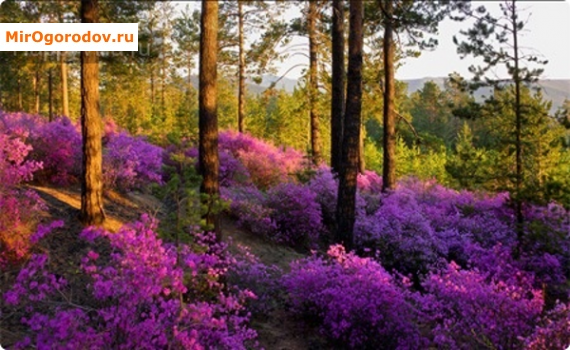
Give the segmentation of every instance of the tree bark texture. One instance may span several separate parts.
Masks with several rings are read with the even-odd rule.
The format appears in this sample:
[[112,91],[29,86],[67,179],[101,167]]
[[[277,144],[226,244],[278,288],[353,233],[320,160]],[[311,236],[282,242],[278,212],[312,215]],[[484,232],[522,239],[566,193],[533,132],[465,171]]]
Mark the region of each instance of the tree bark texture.
[[67,57],[67,52],[61,52],[60,61],[61,83],[62,105],[62,115],[69,117],[69,107],[68,92],[68,88]]
[[342,159],[339,177],[339,186],[337,208],[337,240],[345,245],[347,250],[353,249],[354,242],[353,237],[353,232],[355,220],[355,204],[358,168],[359,164],[359,144],[361,125],[362,87],[363,36],[363,0],[351,0],[350,5],[349,58],[347,76],[346,111],[345,109],[343,144]]
[[243,2],[240,0],[238,2],[238,8],[239,52],[239,70],[238,103],[238,131],[242,134],[245,130],[245,98],[246,94],[245,73],[245,54],[244,27],[244,23]]
[[[99,77],[98,54],[92,51],[83,51],[81,55],[81,126],[83,139],[82,144],[82,177],[81,206],[80,219],[86,225],[102,225],[105,219],[102,194],[103,190],[102,171],[102,160],[101,119],[99,111]],[[98,23],[98,0],[81,0],[81,15],[82,23]]]
[[384,55],[384,74],[385,76],[383,122],[383,141],[384,145],[383,154],[383,191],[394,189],[396,182],[396,174],[395,169],[396,163],[395,156],[396,139],[395,126],[395,115],[394,110],[395,88],[394,65],[395,47],[393,37],[393,0],[382,1],[380,6],[384,6],[385,27],[383,43]]
[[311,143],[312,159],[314,164],[318,165],[321,158],[319,124],[319,117],[317,112],[318,90],[318,42],[316,25],[317,25],[318,16],[317,1],[309,1],[308,22],[309,48],[309,58],[310,62],[309,67],[309,88],[308,86],[310,105],[310,125]]
[[344,41],[344,5],[343,0],[333,0],[332,9],[332,82],[331,107],[331,167],[333,171],[338,174],[340,169],[342,154],[343,123],[345,104],[345,82]]
[[199,84],[199,161],[202,178],[201,190],[207,210],[204,216],[206,223],[216,231],[218,239],[221,239],[219,228],[218,216],[214,209],[214,203],[219,199],[219,168],[218,145],[217,98],[217,64],[218,44],[217,40],[218,26],[218,1],[202,1],[200,53]]

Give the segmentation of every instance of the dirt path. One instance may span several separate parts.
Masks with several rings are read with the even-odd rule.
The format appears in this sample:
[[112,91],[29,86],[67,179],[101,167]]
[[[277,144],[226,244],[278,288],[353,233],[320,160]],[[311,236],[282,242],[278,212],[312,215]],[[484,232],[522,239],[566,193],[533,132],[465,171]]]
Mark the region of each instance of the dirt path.
[[[278,309],[266,316],[254,315],[251,326],[258,331],[260,345],[269,350],[291,350],[322,349],[319,337],[315,330],[305,329],[301,323],[294,319],[291,314],[282,309]],[[246,246],[266,265],[275,265],[285,271],[289,270],[289,265],[292,261],[306,256],[294,250],[273,243],[237,226],[234,220],[224,216],[221,223],[224,240],[229,243],[230,250],[237,251],[239,245]],[[115,232],[124,224],[136,220],[145,212],[155,216],[160,212],[161,204],[159,200],[149,195],[138,193],[122,194],[108,190],[105,194],[105,210],[107,217],[105,228],[110,231]],[[76,218],[80,207],[80,188],[60,188],[37,186],[29,186],[34,189],[47,204],[47,212],[42,214],[45,221],[51,221],[55,219],[63,219],[66,223],[67,231],[76,234],[82,227]],[[64,240],[68,241],[73,237],[59,237]],[[62,246],[67,245],[62,242]]]
[[[325,349],[322,339],[314,328],[307,328],[284,309],[276,309],[266,316],[253,315],[252,326],[258,333],[260,345],[267,350],[290,350]],[[230,250],[237,250],[237,245],[244,245],[266,265],[276,265],[284,271],[288,271],[291,262],[306,256],[290,248],[278,245],[237,226],[234,220],[227,217],[222,217],[221,224],[223,239],[230,243]]]

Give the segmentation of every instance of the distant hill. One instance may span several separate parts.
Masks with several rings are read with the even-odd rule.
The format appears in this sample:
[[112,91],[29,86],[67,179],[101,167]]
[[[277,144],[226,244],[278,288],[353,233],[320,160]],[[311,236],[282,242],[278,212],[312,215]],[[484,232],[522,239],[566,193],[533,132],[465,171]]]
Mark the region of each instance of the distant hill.
[[[539,85],[542,87],[545,98],[552,101],[552,107],[551,112],[556,111],[563,103],[565,99],[570,99],[570,79],[547,79],[539,81]],[[419,90],[423,87],[426,82],[431,81],[435,82],[440,88],[444,88],[445,77],[428,77],[417,79],[406,79],[401,81],[407,83],[407,93],[410,94]],[[258,94],[264,91],[274,82],[280,78],[274,75],[265,75],[259,85],[248,78],[247,87],[250,92],[254,94]],[[284,77],[279,80],[275,87],[278,89],[282,89],[288,92],[292,92],[299,82],[295,79]],[[483,88],[475,92],[475,98],[481,101],[484,95],[489,95],[490,91],[488,88]],[[198,76],[192,76],[192,81],[195,88],[198,88]]]
[[[248,78],[246,82],[248,91],[254,94],[259,94],[266,90],[271,84],[279,79],[279,77],[274,75],[264,75],[262,80],[260,84],[259,84]],[[279,90],[283,89],[288,92],[293,92],[298,83],[298,81],[294,79],[283,77],[276,83],[275,88]],[[191,78],[192,84],[194,88],[198,89],[199,83],[198,76],[192,74]]]
[[[552,101],[552,107],[551,112],[556,111],[563,103],[565,99],[570,99],[570,79],[547,79],[541,80],[538,83],[542,88],[545,99]],[[407,83],[407,92],[410,94],[419,90],[423,87],[426,82],[431,81],[437,84],[440,88],[444,88],[445,77],[438,77],[434,78],[430,77],[426,78],[403,80],[403,82]],[[482,100],[483,96],[487,96],[491,93],[489,88],[483,88],[476,91],[474,95],[478,100]]]

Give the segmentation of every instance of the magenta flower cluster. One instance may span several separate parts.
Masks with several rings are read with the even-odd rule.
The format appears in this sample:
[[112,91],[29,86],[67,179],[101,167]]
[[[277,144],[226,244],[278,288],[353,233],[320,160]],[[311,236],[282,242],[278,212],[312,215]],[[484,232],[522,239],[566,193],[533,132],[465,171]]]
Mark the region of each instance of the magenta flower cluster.
[[13,125],[13,118],[8,118],[9,115],[0,113],[0,268],[11,262],[14,262],[24,257],[28,252],[30,244],[27,225],[37,216],[38,211],[44,208],[43,202],[33,190],[23,188],[21,185],[26,182],[32,180],[34,173],[42,168],[42,163],[28,159],[32,147],[24,142],[29,134],[24,130]]
[[[79,236],[89,244],[81,263],[81,269],[86,276],[84,288],[90,296],[80,301],[75,301],[68,282],[50,272],[48,255],[34,255],[20,272],[14,285],[4,296],[4,302],[26,315],[21,320],[28,328],[27,335],[15,348],[36,346],[40,349],[69,348],[103,349],[107,348],[130,349],[182,348],[187,349],[243,349],[256,347],[256,333],[247,324],[250,316],[244,306],[247,300],[256,297],[252,292],[227,286],[221,280],[234,260],[226,253],[226,246],[212,243],[213,235],[198,236],[195,245],[175,247],[162,242],[156,235],[156,222],[145,215],[140,221],[126,226],[116,233],[112,234],[99,229],[87,228]],[[56,305],[46,309],[45,305]]]
[[[31,146],[28,158],[42,163],[43,167],[37,174],[36,179],[42,181],[60,185],[65,185],[78,182],[81,170],[81,134],[79,126],[65,117],[58,118],[52,122],[48,122],[42,117],[18,113],[0,114],[0,122],[6,130]],[[119,131],[112,121],[107,120],[105,124],[103,140],[104,145],[103,156],[104,168],[103,173],[105,186],[125,190],[143,187],[151,183],[161,183],[163,150],[159,147],[151,144],[141,137],[135,137]]]

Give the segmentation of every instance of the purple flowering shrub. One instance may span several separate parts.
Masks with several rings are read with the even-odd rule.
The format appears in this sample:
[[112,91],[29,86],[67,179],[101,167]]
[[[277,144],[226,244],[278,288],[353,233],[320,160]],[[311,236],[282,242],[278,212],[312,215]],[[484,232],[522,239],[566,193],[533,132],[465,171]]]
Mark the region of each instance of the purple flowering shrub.
[[333,340],[351,348],[364,349],[410,349],[427,348],[427,339],[422,335],[417,321],[419,316],[408,300],[409,292],[396,284],[393,277],[377,262],[370,258],[361,258],[351,253],[346,253],[341,245],[330,246],[327,257],[314,256],[291,263],[291,272],[283,277],[283,285],[289,293],[293,311],[319,322],[322,332]]
[[535,329],[533,334],[525,339],[525,348],[529,350],[567,349],[570,345],[570,305],[559,303],[540,320],[539,324]]
[[[234,157],[234,156],[229,150],[219,149],[219,176],[220,186],[225,187],[240,186],[251,185],[251,177],[248,171],[241,161]],[[186,156],[195,160],[196,168],[198,168],[198,149],[195,147],[191,147],[184,152]]]
[[[24,142],[29,143],[32,147],[26,158],[43,163],[41,170],[37,171],[35,178],[40,181],[52,183],[58,185],[66,185],[78,182],[81,174],[81,133],[78,125],[73,123],[66,117],[61,117],[49,123],[40,117],[16,113],[0,114],[0,130],[4,129]],[[104,124],[103,149],[103,179],[106,187],[129,190],[135,188],[140,188],[152,183],[162,183],[163,149],[151,144],[141,137],[130,136],[125,132],[121,132],[112,119],[106,119]]]
[[316,195],[309,187],[292,183],[284,183],[271,188],[268,192],[264,205],[272,210],[270,216],[276,224],[277,228],[271,238],[278,242],[294,247],[300,247],[309,248],[315,245],[323,229],[320,205],[316,201]]
[[162,183],[163,149],[147,142],[144,138],[131,136],[124,132],[118,133],[110,133],[105,147],[103,159],[103,176],[105,185],[115,188],[126,190],[130,190],[134,188],[140,188],[152,183]]
[[258,235],[289,246],[306,249],[315,245],[324,229],[322,222],[321,208],[316,201],[316,194],[306,185],[291,183],[284,183],[271,188],[265,193],[254,186],[238,186],[227,188],[221,187],[222,198],[230,203],[229,209],[232,216],[236,218],[239,225]]
[[[338,191],[338,181],[335,177],[330,168],[322,166],[316,172],[312,179],[307,184],[311,191],[317,194],[315,200],[320,206],[322,214],[323,223],[329,230],[333,229],[336,218],[336,211]],[[360,190],[356,195],[356,213],[358,220],[365,216],[367,203]],[[365,177],[358,175],[358,186],[365,186],[362,181]]]
[[280,183],[290,181],[293,174],[301,170],[304,160],[302,153],[290,148],[283,150],[267,142],[253,137],[249,135],[240,133],[233,131],[224,131],[219,134],[219,145],[220,153],[227,151],[244,166],[254,184],[261,189],[267,189]]
[[232,289],[221,282],[220,278],[225,275],[233,261],[223,245],[212,243],[213,235],[205,235],[198,238],[193,246],[181,245],[179,249],[156,238],[156,221],[144,216],[141,221],[125,226],[117,233],[112,234],[99,229],[88,228],[79,235],[89,245],[81,263],[81,270],[86,275],[84,288],[89,297],[80,305],[72,300],[73,291],[66,280],[49,272],[48,255],[34,255],[30,261],[20,272],[14,285],[4,296],[4,302],[23,314],[22,323],[28,326],[27,336],[14,348],[37,346],[41,349],[57,348],[128,349],[182,348],[193,349],[243,349],[255,347],[256,332],[246,326],[250,316],[245,309],[246,300],[255,297],[249,290]]
[[415,197],[415,193],[403,188],[383,198],[381,206],[375,214],[358,221],[355,225],[355,235],[357,247],[370,249],[380,252],[384,266],[389,269],[395,269],[405,274],[414,273],[426,273],[432,264],[436,262],[438,258],[447,254],[447,245],[439,238],[428,217],[423,214],[420,205]]
[[10,135],[7,130],[0,127],[0,268],[8,263],[17,261],[25,256],[28,252],[30,244],[29,240],[30,228],[36,218],[38,211],[44,208],[43,202],[34,190],[20,188],[21,183],[32,180],[34,172],[42,168],[42,163],[27,159],[32,147],[23,142],[20,138]]
[[256,299],[250,299],[247,305],[249,309],[256,313],[266,315],[277,307],[283,297],[282,287],[280,281],[283,271],[277,266],[264,264],[257,256],[252,253],[248,247],[242,245],[238,245],[238,251],[235,255],[235,261],[230,267],[228,277],[229,282],[241,288],[250,290],[256,295]]
[[521,337],[530,335],[543,309],[543,298],[542,291],[533,288],[533,276],[510,266],[508,268],[512,273],[506,280],[476,270],[463,270],[452,262],[447,268],[430,274],[423,284],[430,302],[424,302],[423,307],[431,312],[433,342],[439,348],[463,349],[484,348],[511,349],[521,347]]
[[63,117],[39,126],[31,131],[30,140],[33,150],[30,155],[32,159],[43,162],[43,168],[38,174],[38,179],[59,185],[65,185],[77,182],[81,172],[81,134],[77,126],[72,123],[67,117]]
[[255,234],[264,237],[271,237],[277,229],[277,225],[272,218],[272,209],[265,206],[266,194],[261,191],[255,186],[236,186],[231,188],[221,187],[221,198],[230,203],[229,211],[231,215],[237,219],[237,224]]

